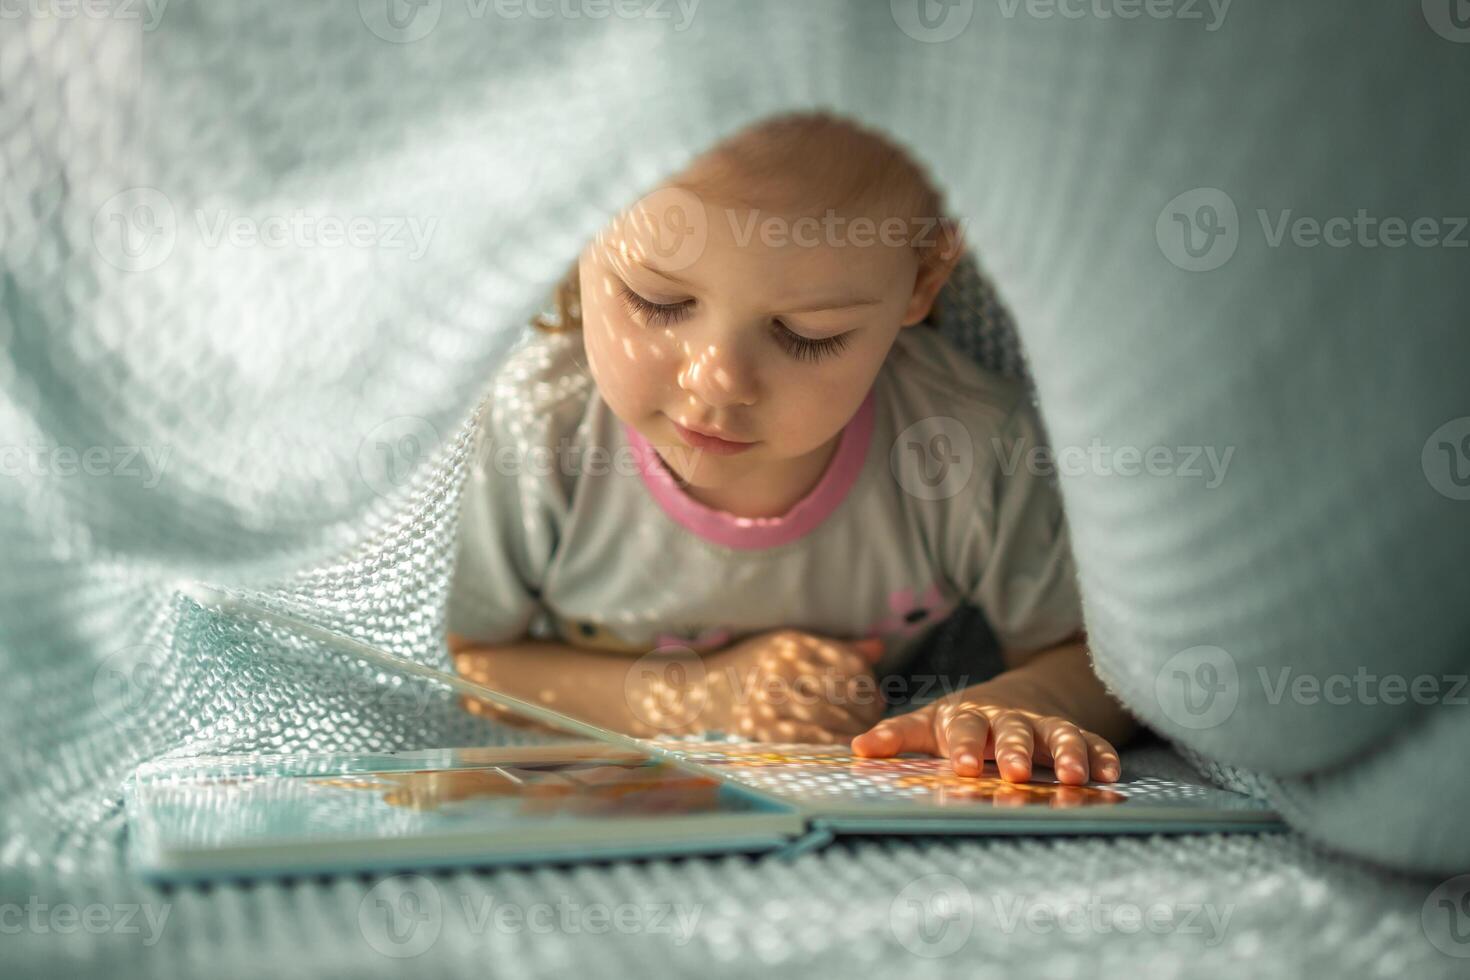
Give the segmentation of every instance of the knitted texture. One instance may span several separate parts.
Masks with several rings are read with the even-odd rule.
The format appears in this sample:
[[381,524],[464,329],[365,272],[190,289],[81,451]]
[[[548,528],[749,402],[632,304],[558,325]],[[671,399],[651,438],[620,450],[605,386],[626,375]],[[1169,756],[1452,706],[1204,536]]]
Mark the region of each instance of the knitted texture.
[[[438,973],[565,975],[571,972],[966,975],[1223,974],[1454,975],[1467,948],[1457,921],[1466,851],[1465,712],[1446,705],[1271,698],[1277,672],[1443,678],[1465,672],[1470,514],[1455,469],[1467,404],[1464,252],[1453,248],[1454,216],[1470,214],[1470,132],[1439,104],[1470,82],[1470,49],[1447,4],[1150,4],[1147,17],[1104,16],[1125,6],[986,3],[720,2],[561,7],[444,1],[254,5],[176,1],[164,4],[12,4],[0,20],[0,484],[0,958],[14,975],[364,974],[402,966],[373,917],[385,901],[441,899],[435,938],[413,962]],[[1031,380],[1055,445],[1234,450],[1218,485],[1181,474],[1060,473],[1098,668],[1129,706],[1222,778],[1269,791],[1306,836],[1058,841],[856,841],[788,863],[731,858],[428,877],[434,887],[348,878],[157,892],[128,877],[119,786],[139,761],[172,754],[412,747],[531,737],[464,716],[445,693],[362,672],[302,638],[206,612],[177,593],[200,580],[444,667],[442,611],[469,434],[487,380],[581,246],[614,213],[718,140],[759,117],[816,106],[884,130],[930,167],[990,278],[968,269],[940,299],[940,328],[983,364]],[[652,930],[517,929],[472,917],[486,901],[700,907],[689,942]],[[1436,220],[1445,247],[1371,247],[1357,224],[1349,247],[1308,246],[1290,222],[1359,212]],[[968,611],[934,639],[937,662],[968,665],[985,631]],[[1085,910],[1163,903],[1175,928],[1127,931]],[[11,932],[13,907],[108,908],[109,929],[72,928],[42,912]],[[114,917],[130,903],[173,914],[154,943]],[[1189,679],[1204,679],[1232,710],[1200,717]],[[1414,879],[1320,849],[1320,844],[1435,876]],[[1182,766],[1154,750],[1129,757],[1130,772]],[[917,906],[968,933],[908,928]],[[1233,914],[1217,936],[1200,916]]]

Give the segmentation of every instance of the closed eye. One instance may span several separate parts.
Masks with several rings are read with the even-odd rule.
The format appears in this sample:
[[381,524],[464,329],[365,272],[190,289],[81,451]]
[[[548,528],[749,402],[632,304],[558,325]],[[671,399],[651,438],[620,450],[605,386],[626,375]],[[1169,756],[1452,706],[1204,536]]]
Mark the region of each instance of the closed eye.
[[840,334],[818,340],[807,338],[792,331],[779,321],[776,321],[775,338],[788,354],[799,360],[814,362],[826,356],[838,354],[847,347],[850,340],[849,333]]
[[[778,319],[773,324],[773,337],[788,355],[800,361],[815,362],[827,356],[838,354],[846,348],[851,340],[848,332],[817,340],[805,337],[792,330]],[[664,326],[681,321],[689,316],[694,300],[687,300],[672,304],[653,303],[622,283],[619,289],[620,300],[631,312],[651,326]]]
[[651,325],[660,326],[680,321],[688,315],[688,310],[694,301],[688,300],[675,304],[658,304],[644,298],[624,285],[619,290],[621,299],[626,307]]

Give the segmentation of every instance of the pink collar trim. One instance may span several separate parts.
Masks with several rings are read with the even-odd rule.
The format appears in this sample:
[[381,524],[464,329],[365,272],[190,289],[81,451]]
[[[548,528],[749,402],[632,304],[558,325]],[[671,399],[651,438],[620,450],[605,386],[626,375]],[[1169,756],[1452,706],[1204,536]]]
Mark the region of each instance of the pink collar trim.
[[874,426],[874,394],[871,389],[856,413],[841,432],[839,444],[824,473],[812,490],[780,517],[745,518],[703,505],[684,492],[657,452],[637,431],[623,424],[625,436],[639,460],[639,469],[645,486],[662,509],[681,526],[708,541],[733,549],[751,550],[775,547],[800,539],[819,525],[841,504],[859,476],[868,453]]

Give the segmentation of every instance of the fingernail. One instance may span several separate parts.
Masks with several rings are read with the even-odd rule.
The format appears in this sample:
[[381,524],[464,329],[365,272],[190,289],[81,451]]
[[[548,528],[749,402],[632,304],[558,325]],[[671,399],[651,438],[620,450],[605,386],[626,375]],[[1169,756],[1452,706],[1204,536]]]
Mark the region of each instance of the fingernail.
[[967,752],[960,754],[956,760],[957,765],[969,768],[979,768],[979,763],[977,757],[972,753]]

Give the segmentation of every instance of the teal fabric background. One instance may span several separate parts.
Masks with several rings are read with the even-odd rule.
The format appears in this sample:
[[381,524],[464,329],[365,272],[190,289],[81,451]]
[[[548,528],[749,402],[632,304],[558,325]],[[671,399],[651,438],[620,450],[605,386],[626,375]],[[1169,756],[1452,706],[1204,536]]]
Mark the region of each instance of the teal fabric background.
[[[140,700],[144,724],[116,725],[114,698],[159,691],[138,678],[179,676],[177,584],[195,579],[257,592],[402,654],[442,662],[443,569],[468,419],[490,373],[587,235],[716,139],[775,111],[827,107],[890,133],[930,167],[1016,320],[1053,445],[1232,451],[1218,486],[1185,474],[1122,476],[1093,467],[1061,475],[1098,668],[1133,711],[1205,764],[1266,786],[1312,845],[1172,842],[1160,853],[1094,844],[1025,852],[1040,884],[1082,863],[1124,882],[1141,861],[1167,895],[1231,896],[1242,868],[1283,867],[1230,948],[1128,947],[1114,933],[1067,948],[1024,934],[993,950],[1046,956],[1052,973],[1099,962],[1224,971],[1246,947],[1275,951],[1263,973],[1311,963],[1345,973],[1404,967],[1387,950],[1408,936],[1417,973],[1453,966],[1414,921],[1429,888],[1360,870],[1355,858],[1442,876],[1470,869],[1465,707],[1274,694],[1279,676],[1450,678],[1470,671],[1470,508],[1453,469],[1470,412],[1467,250],[1443,241],[1470,210],[1470,134],[1460,104],[1470,81],[1470,45],[1451,4],[1236,0],[1222,15],[1070,16],[1011,2],[907,4],[702,2],[689,17],[501,17],[479,5],[433,0],[395,28],[377,2],[261,6],[174,1],[155,19],[8,19],[0,39],[0,423],[10,455],[0,489],[0,732],[15,749],[0,762],[8,889],[42,889],[37,874],[93,875],[60,888],[121,889],[117,785],[137,760],[251,733],[277,746],[319,745],[323,701],[249,703],[186,684]],[[1441,244],[1392,247],[1353,226],[1342,248],[1291,236],[1295,219],[1356,218],[1434,219]],[[324,245],[304,231],[265,246],[228,230],[235,218],[258,231],[295,214],[369,219],[370,247]],[[910,876],[943,861],[983,890],[1020,852],[979,849],[904,857]],[[777,961],[873,961],[896,951],[890,941],[838,951],[792,934]],[[174,971],[216,965],[204,946],[172,962]],[[89,473],[60,449],[106,461]],[[229,917],[202,900],[193,922]],[[1346,895],[1331,916],[1311,895]],[[759,874],[741,894],[774,894]],[[377,730],[364,718],[341,738]]]

